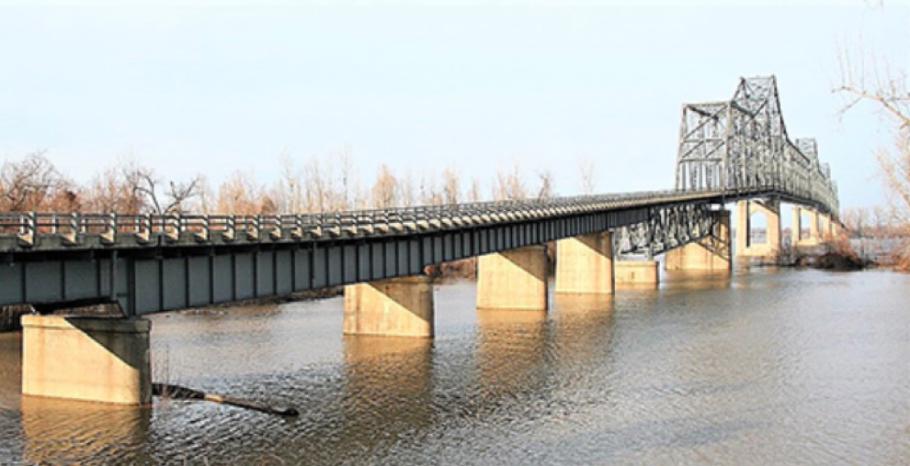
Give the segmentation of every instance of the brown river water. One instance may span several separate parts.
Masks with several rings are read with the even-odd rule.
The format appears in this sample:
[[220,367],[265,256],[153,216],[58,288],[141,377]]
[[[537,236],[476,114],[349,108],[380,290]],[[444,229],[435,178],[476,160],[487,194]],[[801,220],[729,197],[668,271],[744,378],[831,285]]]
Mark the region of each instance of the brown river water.
[[608,304],[556,298],[549,313],[476,311],[473,282],[449,284],[436,287],[436,340],[341,336],[342,299],[153,315],[152,357],[154,379],[249,399],[297,406],[299,418],[284,418],[208,402],[157,400],[152,408],[139,409],[19,396],[20,334],[0,334],[0,463],[384,464],[910,464],[910,276],[880,271],[836,273],[808,270],[751,269],[727,279],[705,279],[672,274],[658,290],[620,290]]

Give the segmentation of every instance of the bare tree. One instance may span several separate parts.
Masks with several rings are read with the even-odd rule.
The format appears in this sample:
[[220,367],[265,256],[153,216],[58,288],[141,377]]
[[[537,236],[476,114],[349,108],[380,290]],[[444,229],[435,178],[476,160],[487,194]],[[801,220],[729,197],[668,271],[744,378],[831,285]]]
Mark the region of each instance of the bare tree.
[[288,153],[284,152],[281,157],[281,164],[282,168],[281,175],[274,189],[272,195],[277,205],[279,211],[283,213],[297,213],[303,211],[305,207],[304,184],[302,177],[301,171],[295,166],[294,162]]
[[430,175],[428,176],[422,176],[420,183],[420,203],[426,205],[441,205],[444,201],[443,195],[437,188],[435,176]]
[[522,178],[521,170],[519,165],[516,161],[510,171],[498,170],[493,190],[493,196],[494,200],[515,200],[527,198],[527,189]]
[[106,168],[102,172],[95,176],[89,187],[85,190],[86,206],[89,210],[97,212],[114,212],[128,214],[137,214],[146,211],[146,199],[133,188],[140,182],[135,176],[135,162],[128,162],[121,160]]
[[480,202],[482,197],[481,194],[480,181],[476,178],[472,178],[471,185],[470,189],[468,193],[468,200],[471,202]]
[[160,189],[161,180],[157,177],[152,169],[133,165],[125,174],[132,186],[133,193],[145,199],[148,209],[154,214],[177,213],[182,212],[184,203],[197,196],[197,191],[199,180],[198,176],[184,182],[170,180],[166,182],[163,193]]
[[237,171],[220,185],[218,192],[217,209],[219,213],[240,214],[250,215],[259,213],[260,209],[260,188],[252,178],[239,171]]
[[[862,55],[857,59],[846,52],[841,52],[840,59],[841,82],[833,91],[846,97],[845,105],[841,108],[841,113],[845,113],[861,102],[871,102],[880,110],[885,117],[895,125],[895,146],[891,149],[879,149],[877,157],[886,188],[891,198],[893,212],[891,216],[901,224],[902,236],[906,237],[910,236],[910,87],[908,83],[906,70],[892,67],[887,61],[873,56],[869,57]],[[910,270],[910,241],[907,241],[899,254],[899,267],[905,270]]]
[[580,158],[578,161],[578,166],[581,189],[583,194],[589,195],[594,193],[594,174],[595,166],[593,160],[586,158]]
[[0,209],[7,211],[39,210],[51,208],[71,208],[78,204],[76,187],[57,170],[46,156],[44,151],[28,154],[24,159],[18,162],[5,162],[0,169]]
[[306,191],[306,211],[311,212],[321,213],[327,211],[328,205],[328,195],[329,187],[325,173],[319,163],[318,159],[313,158],[308,161],[304,168],[304,176]]
[[206,177],[204,175],[200,175],[197,179],[197,192],[198,194],[195,200],[196,201],[191,209],[206,214],[214,212],[217,200]]
[[545,170],[538,173],[539,180],[540,182],[540,186],[538,190],[537,199],[547,199],[553,196],[553,174],[549,170]]
[[460,197],[460,184],[459,177],[454,168],[449,167],[444,170],[442,177],[443,177],[443,191],[445,204],[458,204]]
[[395,177],[386,165],[381,164],[377,177],[372,189],[372,203],[374,207],[382,209],[396,206],[397,199],[398,183]]
[[408,173],[399,179],[400,191],[399,197],[402,206],[407,207],[413,206],[415,202],[415,191],[413,178],[410,170]]
[[338,152],[336,156],[339,163],[340,185],[340,191],[336,199],[336,210],[342,210],[348,208],[351,204],[352,197],[351,196],[355,182],[353,175],[353,166],[351,146],[345,145],[342,150]]
[[842,221],[855,237],[864,237],[867,233],[867,221],[868,215],[866,209],[858,207],[854,208],[845,209],[841,216]]

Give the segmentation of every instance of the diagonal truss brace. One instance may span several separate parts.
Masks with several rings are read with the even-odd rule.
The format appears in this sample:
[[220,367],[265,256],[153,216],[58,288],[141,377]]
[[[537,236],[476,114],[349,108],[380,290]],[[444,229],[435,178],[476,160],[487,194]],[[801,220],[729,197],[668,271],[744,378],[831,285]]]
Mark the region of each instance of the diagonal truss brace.
[[647,221],[620,228],[614,231],[614,251],[618,254],[643,254],[650,257],[660,254],[713,234],[720,223],[720,210],[711,204],[699,203],[697,204],[680,204],[651,208]]

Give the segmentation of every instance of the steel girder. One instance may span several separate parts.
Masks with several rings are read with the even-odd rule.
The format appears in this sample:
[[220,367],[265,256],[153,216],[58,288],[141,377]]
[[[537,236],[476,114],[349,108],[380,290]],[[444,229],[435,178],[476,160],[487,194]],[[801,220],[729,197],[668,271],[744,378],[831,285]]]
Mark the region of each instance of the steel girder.
[[839,209],[836,184],[832,181],[828,165],[819,162],[816,141],[811,138],[796,139],[795,143],[790,141],[782,115],[775,76],[762,77],[742,78],[732,99],[727,101],[685,104],[682,110],[676,172],[676,188],[683,191],[722,190],[731,194],[760,189],[777,193],[782,196],[810,200],[822,210],[836,216]]

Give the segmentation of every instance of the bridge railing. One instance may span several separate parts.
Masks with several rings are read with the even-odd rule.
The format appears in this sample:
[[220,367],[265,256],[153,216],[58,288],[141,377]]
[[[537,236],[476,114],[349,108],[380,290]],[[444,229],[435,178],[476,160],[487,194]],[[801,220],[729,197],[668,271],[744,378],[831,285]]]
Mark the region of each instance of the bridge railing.
[[645,205],[655,200],[672,201],[720,195],[717,191],[690,192],[666,191],[645,192],[563,197],[547,199],[531,199],[380,209],[298,214],[248,215],[183,213],[149,214],[21,212],[0,213],[0,239],[14,237],[18,240],[16,246],[26,249],[34,245],[38,237],[55,237],[63,247],[82,245],[86,238],[96,238],[90,243],[102,246],[120,244],[127,237],[133,246],[192,241],[199,243],[272,240],[277,241],[330,238],[361,235],[409,233],[522,221]]

